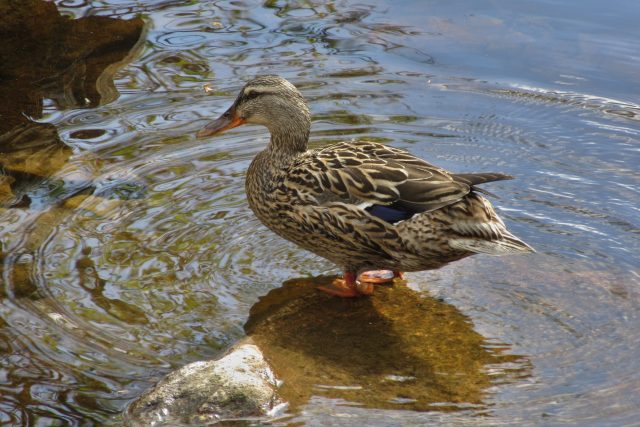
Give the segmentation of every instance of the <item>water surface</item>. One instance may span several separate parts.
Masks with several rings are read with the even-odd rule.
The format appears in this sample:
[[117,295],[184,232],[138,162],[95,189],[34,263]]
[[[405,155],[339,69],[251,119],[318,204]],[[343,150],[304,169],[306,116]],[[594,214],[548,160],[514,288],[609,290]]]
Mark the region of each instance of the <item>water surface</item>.
[[[634,425],[640,415],[640,260],[640,144],[640,58],[637,47],[640,4],[626,1],[510,1],[295,2],[55,1],[59,13],[74,19],[99,15],[122,21],[142,17],[146,25],[138,44],[131,43],[102,81],[100,98],[82,86],[93,52],[78,52],[83,59],[37,83],[33,103],[1,102],[14,121],[1,135],[2,147],[13,144],[15,150],[3,152],[0,223],[1,278],[0,331],[0,421],[20,425],[114,425],[128,402],[170,370],[196,360],[218,356],[245,333],[244,327],[253,306],[290,279],[337,273],[335,267],[274,236],[255,219],[245,203],[243,176],[250,161],[269,141],[265,128],[242,127],[214,139],[195,140],[195,131],[230,105],[242,84],[256,74],[277,73],[298,85],[313,112],[312,147],[351,138],[374,140],[403,148],[455,172],[498,171],[518,178],[485,186],[500,197],[492,200],[512,231],[537,249],[537,255],[497,259],[479,255],[436,271],[408,274],[409,288],[438,310],[452,314],[477,349],[473,374],[475,387],[454,406],[445,394],[425,406],[399,398],[367,401],[357,394],[313,388],[284,421],[316,425],[515,424]],[[24,141],[54,141],[25,155]],[[454,369],[442,371],[443,384],[454,384]],[[490,347],[514,357],[492,360]]]

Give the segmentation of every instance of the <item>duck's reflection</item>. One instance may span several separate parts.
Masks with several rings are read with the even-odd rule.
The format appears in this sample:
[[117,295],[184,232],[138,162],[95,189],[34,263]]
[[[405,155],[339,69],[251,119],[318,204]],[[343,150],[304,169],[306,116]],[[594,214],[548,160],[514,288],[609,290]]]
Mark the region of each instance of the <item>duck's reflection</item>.
[[[321,277],[314,279],[297,279],[285,282],[283,286],[270,292],[252,307],[245,330],[261,348],[284,383],[280,393],[294,407],[304,404],[314,395],[343,399],[365,407],[416,410],[454,410],[482,404],[488,388],[498,379],[504,381],[506,375],[519,377],[528,376],[528,363],[524,357],[504,353],[505,346],[492,345],[474,329],[470,319],[453,306],[400,285],[379,287],[373,297],[347,300],[324,295],[316,291],[314,287],[330,279]],[[499,365],[507,363],[510,369],[501,370]]]

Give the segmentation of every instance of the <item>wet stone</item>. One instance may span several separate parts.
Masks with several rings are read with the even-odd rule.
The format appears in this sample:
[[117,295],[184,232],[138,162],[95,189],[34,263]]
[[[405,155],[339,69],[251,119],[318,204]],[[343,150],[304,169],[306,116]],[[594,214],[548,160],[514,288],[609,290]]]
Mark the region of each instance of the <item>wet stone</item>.
[[235,346],[223,357],[217,360],[194,362],[171,373],[150,390],[130,405],[125,416],[126,424],[132,427],[155,426],[195,425],[216,423],[226,420],[252,419],[271,416],[284,405],[277,395],[277,380],[258,347],[249,340],[245,340]]

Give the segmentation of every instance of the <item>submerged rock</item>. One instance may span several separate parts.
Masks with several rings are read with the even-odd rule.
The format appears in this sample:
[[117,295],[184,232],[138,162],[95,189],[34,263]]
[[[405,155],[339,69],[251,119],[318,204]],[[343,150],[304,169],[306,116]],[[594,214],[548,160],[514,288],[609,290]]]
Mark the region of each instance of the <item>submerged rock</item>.
[[371,298],[341,299],[317,291],[316,287],[331,281],[331,276],[309,279],[294,279],[271,291],[251,307],[245,331],[260,348],[283,384],[279,392],[294,412],[305,406],[312,398],[321,397],[365,408],[422,411],[448,411],[482,407],[489,388],[507,375],[529,376],[529,363],[525,357],[509,354],[509,345],[490,341],[474,330],[472,320],[453,306],[400,283],[390,286],[377,286]]
[[217,360],[194,362],[171,373],[130,405],[125,416],[126,424],[133,427],[144,426],[209,425],[222,421],[272,416],[286,405],[277,396],[277,380],[258,347],[249,338],[236,345],[223,357]]

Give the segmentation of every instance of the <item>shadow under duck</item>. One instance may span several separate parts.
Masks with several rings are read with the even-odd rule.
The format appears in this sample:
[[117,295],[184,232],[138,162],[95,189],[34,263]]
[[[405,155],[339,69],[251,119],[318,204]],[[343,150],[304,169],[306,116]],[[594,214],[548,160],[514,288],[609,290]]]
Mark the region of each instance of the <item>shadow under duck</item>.
[[[396,277],[402,277],[402,271],[418,271],[438,268],[450,262],[478,253],[501,255],[534,251],[531,247],[509,232],[488,201],[480,195],[479,184],[513,178],[501,173],[451,173],[414,156],[406,151],[372,142],[358,141],[339,142],[319,149],[307,150],[311,121],[309,109],[303,97],[293,84],[279,76],[268,75],[254,78],[245,85],[231,107],[216,120],[210,123],[198,132],[198,137],[207,137],[246,123],[266,126],[271,134],[270,143],[253,160],[248,170],[245,185],[249,206],[262,223],[282,237],[342,267],[345,277],[319,289],[343,297],[353,297],[373,293],[371,283],[389,281]],[[384,269],[394,273],[385,277],[384,272],[367,272],[376,269]]]

